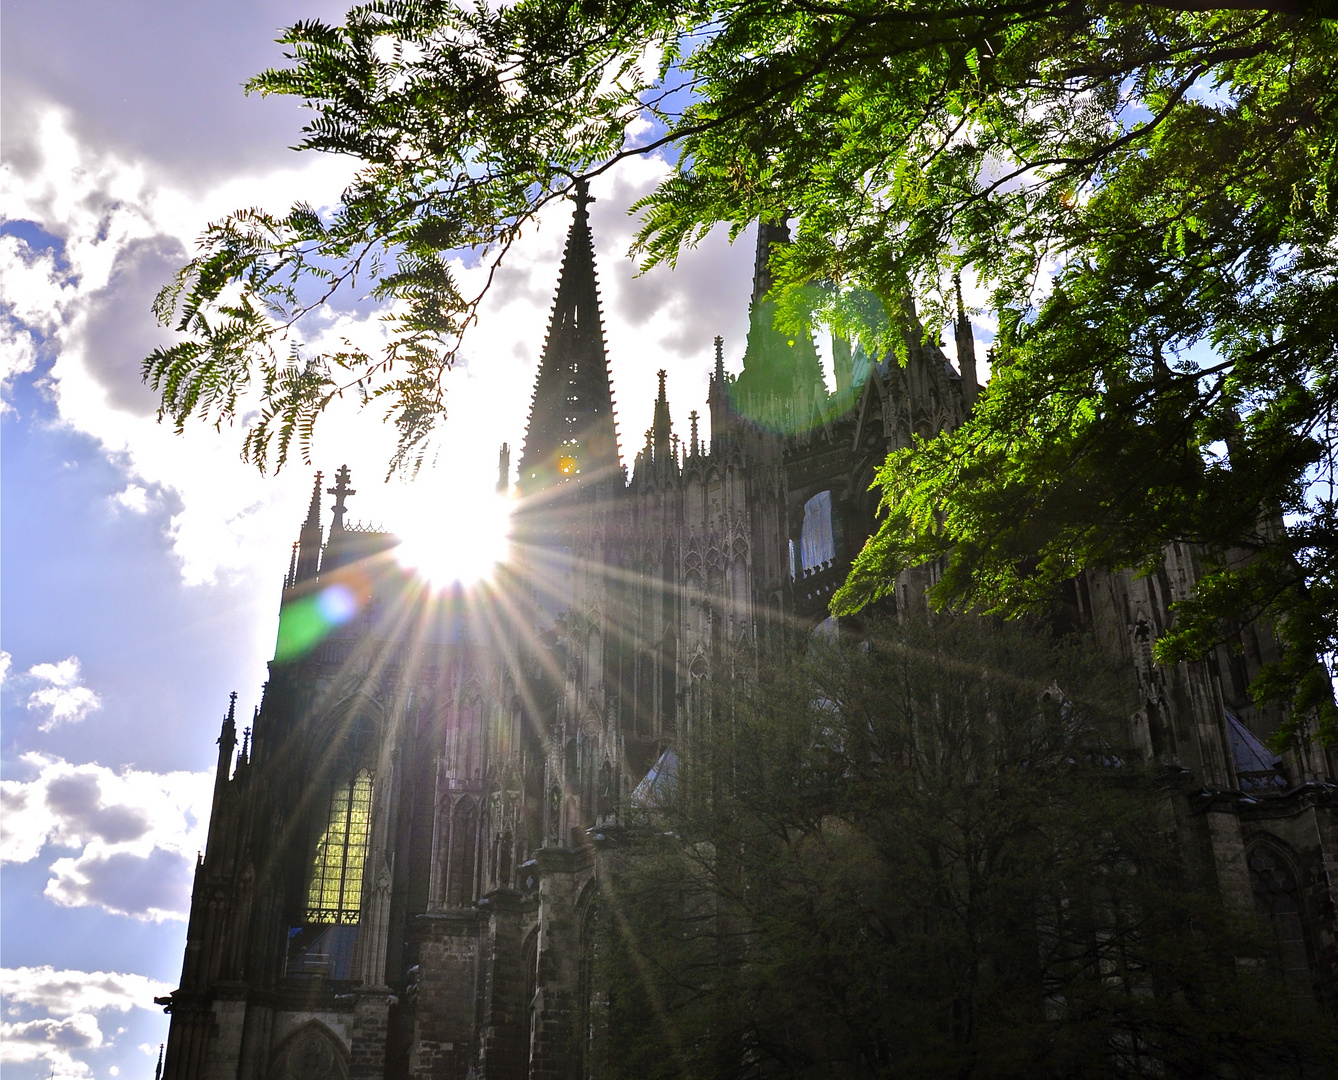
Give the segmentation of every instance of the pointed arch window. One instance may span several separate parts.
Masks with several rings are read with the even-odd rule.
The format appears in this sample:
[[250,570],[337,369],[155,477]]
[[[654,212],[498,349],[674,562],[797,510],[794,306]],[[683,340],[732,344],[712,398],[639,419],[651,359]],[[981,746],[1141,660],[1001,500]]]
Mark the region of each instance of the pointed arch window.
[[359,921],[363,879],[369,839],[372,779],[370,772],[364,769],[353,776],[339,779],[332,784],[328,808],[323,820],[318,820],[307,906],[307,921],[317,923],[354,924]]
[[1307,1001],[1313,992],[1305,929],[1295,873],[1288,861],[1267,844],[1258,844],[1249,853],[1248,860],[1256,913],[1273,940],[1275,960],[1292,992],[1298,1000]]

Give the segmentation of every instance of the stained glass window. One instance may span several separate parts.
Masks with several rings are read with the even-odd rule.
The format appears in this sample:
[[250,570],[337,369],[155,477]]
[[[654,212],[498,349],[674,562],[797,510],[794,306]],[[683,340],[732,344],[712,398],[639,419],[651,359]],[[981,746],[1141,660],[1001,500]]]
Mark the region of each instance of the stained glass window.
[[369,833],[372,782],[370,773],[363,769],[355,777],[339,780],[333,784],[324,829],[317,833],[308,898],[307,917],[309,922],[342,924],[357,923],[359,919],[364,867],[366,861]]

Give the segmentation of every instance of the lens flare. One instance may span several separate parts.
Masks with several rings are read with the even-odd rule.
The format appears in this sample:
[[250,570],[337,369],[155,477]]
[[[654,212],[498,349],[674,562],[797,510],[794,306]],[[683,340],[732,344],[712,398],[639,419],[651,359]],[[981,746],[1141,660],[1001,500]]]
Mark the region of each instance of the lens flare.
[[472,496],[461,494],[447,500],[417,505],[402,521],[397,518],[395,531],[402,541],[395,549],[395,557],[402,566],[415,572],[437,589],[456,583],[468,585],[491,578],[497,565],[507,559],[509,548],[511,503],[504,497],[489,492]]
[[348,621],[358,610],[359,598],[347,584],[337,583],[328,586],[313,594],[303,596],[284,604],[281,610],[275,653],[275,660],[282,662],[304,655],[337,627]]

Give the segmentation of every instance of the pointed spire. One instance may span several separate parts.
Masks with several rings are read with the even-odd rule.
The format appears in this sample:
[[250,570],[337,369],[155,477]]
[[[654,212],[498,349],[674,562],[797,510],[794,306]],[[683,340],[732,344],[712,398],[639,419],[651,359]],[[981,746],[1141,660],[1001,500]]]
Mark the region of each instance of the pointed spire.
[[218,742],[219,752],[217,763],[211,822],[211,833],[213,825],[218,819],[218,807],[229,779],[229,773],[236,740],[235,709],[237,694],[234,690],[230,695],[229,707],[222,724],[222,728]]
[[295,584],[298,555],[299,543],[295,541],[292,546],[292,550],[288,572],[285,581],[285,587],[288,588]]
[[666,371],[662,369],[658,372],[659,387],[653,415],[653,448],[656,461],[666,461],[670,450],[672,426],[666,392]]
[[320,527],[321,517],[321,485],[323,474],[319,469],[315,475],[314,484],[307,517],[304,523],[304,527]]
[[956,274],[954,279],[957,313],[955,332],[958,365],[962,380],[962,390],[964,402],[969,412],[973,407],[979,392],[979,386],[972,325],[965,311],[962,294],[960,274]]
[[838,393],[844,395],[853,385],[854,365],[852,347],[849,339],[834,332],[831,337],[831,345],[834,374]]
[[700,448],[698,423],[699,425],[699,413],[694,409],[689,415],[690,425],[690,453],[691,457],[695,457],[699,456]]
[[710,445],[712,454],[720,447],[729,427],[730,417],[729,391],[724,368],[723,349],[723,338],[717,334],[714,341],[715,349],[715,364],[714,371],[709,379],[708,400],[711,422],[711,438]]
[[299,535],[297,559],[292,583],[296,585],[316,577],[319,569],[322,545],[321,510],[320,498],[323,473],[317,470],[307,517]]
[[742,372],[734,383],[732,396],[739,411],[755,419],[778,420],[780,413],[792,412],[787,403],[797,396],[805,400],[814,387],[824,386],[821,364],[809,332],[805,332],[792,339],[776,327],[777,304],[766,298],[774,283],[770,264],[776,247],[790,243],[788,228],[784,223],[774,224],[763,220],[758,223],[757,246],[749,327]]
[[163,1067],[164,1049],[164,1044],[160,1043],[160,1047],[154,1080],[161,1080]]
[[539,367],[519,472],[522,487],[534,490],[567,480],[588,479],[617,472],[619,455],[588,208],[591,199],[584,181],[577,183],[574,193],[575,211],[566,244],[547,337]]

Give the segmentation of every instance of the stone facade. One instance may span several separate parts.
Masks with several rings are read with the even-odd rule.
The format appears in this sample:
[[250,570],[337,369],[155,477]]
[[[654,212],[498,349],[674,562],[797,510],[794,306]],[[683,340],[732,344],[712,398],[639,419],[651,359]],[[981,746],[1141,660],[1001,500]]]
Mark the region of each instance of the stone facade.
[[[686,439],[674,433],[663,372],[653,427],[628,472],[621,464],[584,198],[573,221],[518,472],[513,558],[489,584],[439,597],[389,559],[394,537],[344,526],[349,474],[339,471],[329,535],[322,527],[320,475],[283,589],[279,643],[251,737],[238,748],[234,710],[223,721],[208,846],[198,863],[180,988],[161,1002],[172,1015],[165,1080],[299,1080],[361,1078],[572,1080],[588,1075],[601,995],[587,961],[610,831],[630,801],[672,772],[674,746],[710,717],[712,693],[750,670],[786,629],[815,627],[874,523],[873,473],[890,449],[963,422],[977,393],[969,323],[958,324],[960,374],[937,348],[912,340],[905,367],[835,348],[837,393],[827,393],[811,343],[777,341],[766,306],[768,250],[784,230],[760,227],[753,323],[742,375],[726,375],[718,346],[709,392],[710,438],[692,412]],[[1298,999],[1334,1007],[1338,854],[1333,754],[1312,744],[1276,760],[1262,745],[1280,718],[1251,708],[1244,689],[1274,644],[1258,627],[1205,662],[1167,669],[1152,663],[1151,644],[1198,573],[1193,551],[1173,549],[1156,575],[1085,575],[1072,588],[1065,617],[1088,628],[1137,675],[1143,706],[1130,722],[1142,751],[1184,777],[1174,808],[1188,865],[1231,903],[1266,920]],[[925,573],[901,581],[893,604],[921,603]]]

